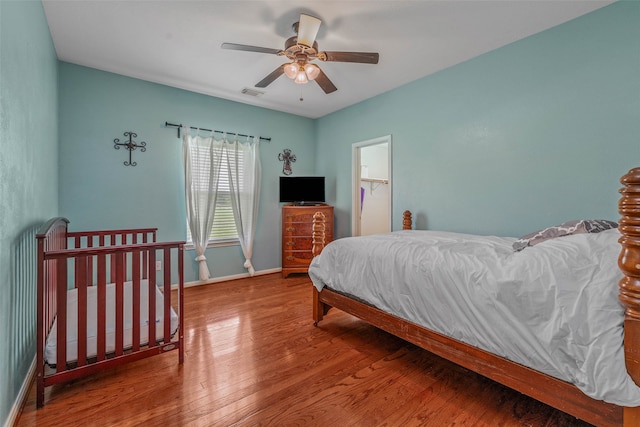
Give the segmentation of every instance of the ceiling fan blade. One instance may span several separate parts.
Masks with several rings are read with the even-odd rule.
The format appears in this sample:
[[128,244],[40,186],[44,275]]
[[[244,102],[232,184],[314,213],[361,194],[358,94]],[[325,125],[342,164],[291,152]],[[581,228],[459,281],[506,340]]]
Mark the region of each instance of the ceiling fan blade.
[[321,69],[319,69],[319,73],[317,77],[315,78],[315,82],[321,87],[326,94],[328,94],[336,91],[338,89],[337,88],[326,75]]
[[338,62],[349,62],[358,63],[377,64],[379,59],[379,54],[375,52],[322,52],[318,55],[318,59],[325,61]]
[[297,43],[305,46],[310,48],[313,47],[315,39],[319,30],[321,24],[321,20],[315,17],[301,13],[298,25]]
[[279,49],[275,49],[246,45],[231,43],[222,43],[221,48],[226,49],[244,51],[263,53],[274,54],[281,54],[283,51]]
[[266,87],[274,81],[283,74],[284,74],[284,68],[286,64],[283,64],[277,68],[254,86],[262,88]]

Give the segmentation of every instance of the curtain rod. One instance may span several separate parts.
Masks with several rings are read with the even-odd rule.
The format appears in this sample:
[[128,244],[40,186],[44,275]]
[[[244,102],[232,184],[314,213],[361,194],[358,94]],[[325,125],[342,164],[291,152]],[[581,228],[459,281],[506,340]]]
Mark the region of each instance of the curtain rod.
[[[227,132],[202,128],[194,127],[192,126],[189,128],[194,129],[198,129],[211,132],[218,133],[225,133],[235,135],[242,137],[244,137],[255,138],[252,135],[238,134],[234,132]],[[180,138],[180,132],[181,128],[186,126],[179,124],[175,124],[167,122],[165,122],[165,127],[176,127],[178,132],[178,138]],[[264,137],[260,136],[259,139],[262,140],[269,142],[271,141],[271,137]]]

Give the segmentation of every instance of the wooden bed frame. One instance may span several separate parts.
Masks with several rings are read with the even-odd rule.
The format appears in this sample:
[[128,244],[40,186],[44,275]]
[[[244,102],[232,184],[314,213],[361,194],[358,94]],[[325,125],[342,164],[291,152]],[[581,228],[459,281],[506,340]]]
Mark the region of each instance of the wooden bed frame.
[[[313,319],[316,326],[332,306],[353,315],[381,329],[406,340],[422,348],[558,409],[597,426],[616,426],[635,427],[640,426],[640,407],[623,407],[593,399],[569,383],[552,377],[506,359],[435,332],[382,311],[327,288],[319,292],[313,287]],[[624,277],[619,283],[619,299],[626,308],[624,324],[624,341],[626,369],[636,384],[640,384],[640,168],[635,168],[620,179],[624,186],[620,191],[619,212],[621,216],[618,227],[622,235],[620,241],[622,248],[618,262]],[[324,246],[323,231],[323,216],[316,214],[314,221],[313,245],[314,255],[318,255]],[[411,212],[405,211],[402,229],[411,229]]]
[[[58,217],[50,220],[42,226],[36,236],[38,241],[37,308],[37,353],[36,358],[37,408],[43,407],[45,400],[45,387],[69,381],[129,362],[178,349],[179,364],[184,362],[183,279],[183,242],[156,243],[156,228],[75,232],[69,232],[67,218]],[[72,363],[59,363],[66,360],[67,306],[66,291],[71,288],[78,288],[78,335],[77,361]],[[87,357],[87,290],[88,286],[97,286],[97,355],[92,357]],[[106,351],[106,287],[107,283],[115,283],[115,350],[110,353]],[[130,348],[124,347],[123,283],[128,280],[132,282],[132,300],[133,312],[132,343]],[[140,291],[141,279],[147,279],[149,286],[149,314],[148,345],[140,344]],[[156,324],[155,287],[157,283],[156,260],[161,263],[162,282],[164,325],[163,338],[156,339]],[[46,364],[44,354],[47,337],[51,331],[55,318],[57,339],[56,367]],[[178,281],[177,300],[172,303],[171,274],[172,268],[177,269]],[[178,315],[178,328],[172,336],[170,314],[172,306]]]

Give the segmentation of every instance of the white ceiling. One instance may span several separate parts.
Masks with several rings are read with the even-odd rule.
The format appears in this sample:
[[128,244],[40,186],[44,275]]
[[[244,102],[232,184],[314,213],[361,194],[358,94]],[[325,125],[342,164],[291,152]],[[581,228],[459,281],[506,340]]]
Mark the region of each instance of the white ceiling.
[[[58,58],[64,61],[209,95],[313,118],[317,118],[577,17],[614,2],[610,0],[478,0],[372,1],[362,0],[340,1],[268,1],[106,0],[80,1],[42,0]],[[243,88],[254,89],[256,83],[287,60],[277,55],[220,49],[220,45],[225,42],[284,49],[284,40],[294,35],[291,25],[298,20],[301,12],[320,18],[323,23],[316,39],[320,50],[379,52],[380,58],[378,65],[315,61],[339,89],[327,96],[315,82],[298,86],[284,75],[264,89],[260,98],[241,94]]]

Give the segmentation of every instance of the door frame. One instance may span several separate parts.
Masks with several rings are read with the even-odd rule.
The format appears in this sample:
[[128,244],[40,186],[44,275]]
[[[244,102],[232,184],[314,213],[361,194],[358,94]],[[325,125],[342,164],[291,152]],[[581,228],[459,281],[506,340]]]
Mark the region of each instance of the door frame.
[[358,142],[352,144],[352,227],[352,236],[361,236],[360,202],[361,174],[361,154],[360,152],[362,148],[387,143],[387,157],[389,174],[388,179],[389,190],[388,195],[388,203],[389,231],[392,230],[392,162],[392,135],[384,136],[364,141]]

